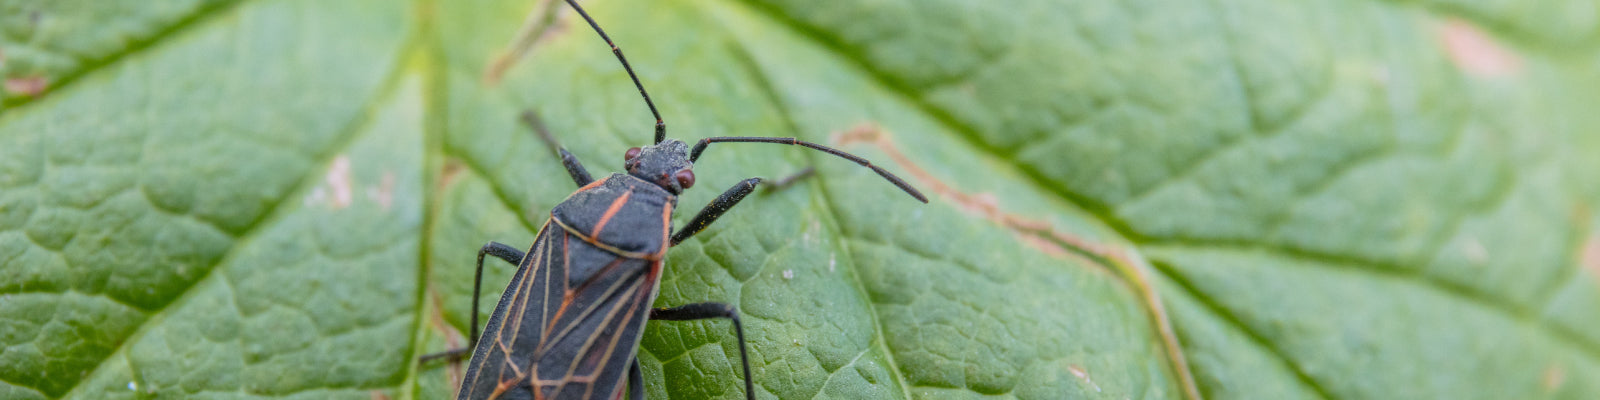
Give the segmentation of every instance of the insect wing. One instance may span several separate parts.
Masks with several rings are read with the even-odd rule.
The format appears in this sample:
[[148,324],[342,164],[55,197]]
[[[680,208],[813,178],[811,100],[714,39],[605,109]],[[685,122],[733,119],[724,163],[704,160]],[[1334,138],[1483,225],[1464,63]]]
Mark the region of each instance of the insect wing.
[[[658,266],[648,260],[620,257],[595,247],[552,223],[545,224],[487,324],[457,399],[574,399],[611,398],[621,390],[656,288]],[[568,272],[577,265],[604,265],[590,279],[579,282],[568,281]]]
[[633,359],[657,287],[659,266],[658,262],[634,258],[615,257],[573,237],[568,247],[572,262],[583,260],[600,264],[596,258],[604,258],[605,267],[572,290],[572,300],[557,313],[549,336],[535,362],[535,369],[545,399],[609,399],[621,393],[626,373]]
[[[520,390],[513,381],[526,379],[531,357],[513,357],[518,343],[531,348],[544,339],[544,327],[559,308],[564,287],[562,283],[564,261],[553,264],[551,237],[559,239],[565,234],[551,222],[546,222],[507,286],[485,327],[471,358],[471,362],[458,394],[459,400],[532,398],[525,385]],[[506,324],[508,314],[512,323]]]

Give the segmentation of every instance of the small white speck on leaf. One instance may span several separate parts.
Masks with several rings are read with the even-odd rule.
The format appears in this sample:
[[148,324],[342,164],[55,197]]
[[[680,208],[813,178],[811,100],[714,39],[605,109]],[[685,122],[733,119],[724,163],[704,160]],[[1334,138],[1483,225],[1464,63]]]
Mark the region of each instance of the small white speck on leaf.
[[1482,264],[1488,260],[1489,254],[1483,243],[1476,238],[1468,238],[1462,246],[1462,251],[1469,261],[1476,264]]
[[1072,365],[1068,367],[1070,372],[1093,387],[1096,392],[1102,392],[1101,388],[1093,382],[1088,373],[1084,368],[1076,365]]
[[348,156],[341,154],[333,160],[325,177],[325,183],[329,186],[332,191],[332,202],[331,204],[334,209],[341,209],[350,205],[352,200],[351,180],[350,171],[350,161]]
[[127,383],[127,388],[131,391],[137,391],[137,386],[136,382],[131,381]]
[[783,278],[787,280],[788,279],[793,279],[795,275],[793,270],[791,269],[785,269],[782,273]]
[[832,254],[830,254],[829,262],[828,267],[829,272],[834,272],[836,268],[836,255]]

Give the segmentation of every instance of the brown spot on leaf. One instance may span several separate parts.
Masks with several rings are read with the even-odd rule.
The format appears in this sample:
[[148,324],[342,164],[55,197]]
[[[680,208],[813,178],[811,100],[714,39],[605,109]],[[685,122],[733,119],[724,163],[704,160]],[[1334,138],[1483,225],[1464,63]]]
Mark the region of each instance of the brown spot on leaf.
[[6,92],[18,94],[32,97],[43,93],[48,87],[48,80],[42,76],[32,76],[30,77],[9,78],[4,81],[3,86]]
[[1456,66],[1469,75],[1479,77],[1504,77],[1520,72],[1522,64],[1521,58],[1496,41],[1480,28],[1462,20],[1452,18],[1439,28],[1438,32],[1447,53]]
[[382,391],[378,390],[372,390],[369,392],[371,400],[390,400],[390,397]]
[[465,166],[461,161],[451,158],[446,160],[440,172],[436,189],[442,190],[454,182],[465,168]]

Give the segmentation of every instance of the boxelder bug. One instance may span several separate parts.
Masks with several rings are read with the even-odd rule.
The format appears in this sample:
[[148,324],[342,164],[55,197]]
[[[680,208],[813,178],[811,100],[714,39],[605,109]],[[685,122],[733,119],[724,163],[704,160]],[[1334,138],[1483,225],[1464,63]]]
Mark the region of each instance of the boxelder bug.
[[[574,156],[557,144],[535,114],[527,111],[523,118],[557,154],[579,189],[553,209],[528,252],[491,241],[478,251],[470,347],[422,357],[458,359],[472,348],[471,362],[458,393],[458,399],[613,399],[622,397],[625,370],[633,399],[643,399],[642,378],[635,354],[646,320],[731,319],[739,344],[746,398],[755,399],[742,326],[735,308],[726,304],[709,302],[654,309],[649,308],[657,293],[666,250],[701,231],[749,194],[762,179],[750,178],[725,191],[674,234],[671,219],[679,194],[694,185],[693,164],[709,144],[728,142],[776,143],[802,146],[847,159],[869,168],[924,204],[928,200],[909,184],[865,159],[828,147],[791,138],[759,137],[714,137],[702,139],[691,149],[683,142],[665,138],[665,124],[620,50],[599,26],[574,0],[566,0],[610,46],[656,118],[654,144],[625,152],[625,172],[594,180]],[[482,340],[478,339],[477,309],[485,254],[519,266],[485,327]]]

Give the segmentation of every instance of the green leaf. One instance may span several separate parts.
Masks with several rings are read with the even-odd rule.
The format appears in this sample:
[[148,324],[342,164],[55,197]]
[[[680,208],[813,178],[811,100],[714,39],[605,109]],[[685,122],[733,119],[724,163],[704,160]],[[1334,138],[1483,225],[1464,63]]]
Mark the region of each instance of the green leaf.
[[[1600,20],[1587,2],[1070,2],[686,0],[673,2],[589,1],[584,4],[624,50],[678,140],[724,135],[795,136],[859,154],[909,180],[933,200],[920,205],[866,169],[824,154],[768,144],[713,144],[697,164],[698,186],[680,198],[679,224],[730,185],[752,176],[776,178],[815,166],[817,175],[780,192],[758,193],[669,255],[656,306],[715,300],[737,305],[743,314],[758,398],[1594,398],[1600,387],[1600,113]],[[208,398],[450,398],[464,367],[415,359],[463,344],[472,312],[487,316],[515,266],[488,262],[483,306],[470,311],[474,250],[491,240],[523,247],[574,186],[552,153],[516,120],[521,110],[537,110],[560,140],[597,175],[617,170],[623,150],[648,143],[654,122],[609,49],[564,4],[506,0],[65,2],[0,0],[0,343],[0,399]],[[737,343],[727,320],[648,323],[640,352],[648,398],[743,398]],[[534,44],[496,80],[487,71],[529,20]]]

